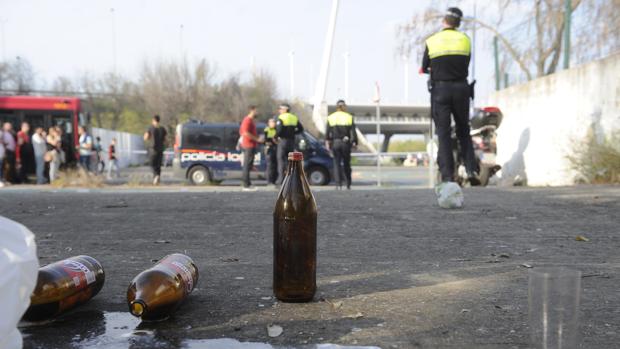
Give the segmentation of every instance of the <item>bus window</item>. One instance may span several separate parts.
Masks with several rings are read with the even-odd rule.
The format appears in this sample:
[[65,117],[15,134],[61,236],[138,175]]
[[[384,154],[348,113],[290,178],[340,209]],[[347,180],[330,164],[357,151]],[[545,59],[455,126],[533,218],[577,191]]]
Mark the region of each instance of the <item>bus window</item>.
[[0,112],[0,127],[6,122],[8,122],[12,124],[14,129],[17,129],[18,125],[18,116],[14,113],[3,111],[5,112]]
[[51,126],[58,126],[63,128],[63,132],[67,134],[73,134],[73,129],[72,116],[69,114],[66,114],[62,115],[52,115],[52,119]]
[[30,126],[30,134],[34,133],[34,130],[38,127],[44,128],[45,130],[45,125],[44,114],[40,113],[26,113],[24,118],[24,122],[27,122]]

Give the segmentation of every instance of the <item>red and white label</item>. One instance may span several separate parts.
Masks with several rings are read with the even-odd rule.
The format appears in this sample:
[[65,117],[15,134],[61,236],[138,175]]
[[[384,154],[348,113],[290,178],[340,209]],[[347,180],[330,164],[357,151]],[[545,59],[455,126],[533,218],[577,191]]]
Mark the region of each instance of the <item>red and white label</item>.
[[193,277],[191,272],[186,266],[181,263],[177,261],[173,261],[169,264],[175,269],[176,269],[185,283],[186,287],[186,291],[188,295],[193,289],[194,287],[194,282]]
[[75,286],[77,288],[85,287],[96,281],[96,277],[95,272],[90,270],[87,266],[77,261],[73,260],[64,260],[63,265],[65,270],[69,275],[72,279]]

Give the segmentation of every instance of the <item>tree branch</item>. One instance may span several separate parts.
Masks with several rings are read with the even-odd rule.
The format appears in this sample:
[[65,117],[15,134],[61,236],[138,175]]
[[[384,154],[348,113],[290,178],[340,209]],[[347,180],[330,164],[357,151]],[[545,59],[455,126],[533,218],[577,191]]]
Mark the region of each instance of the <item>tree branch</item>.
[[511,57],[516,61],[521,70],[525,73],[528,80],[531,80],[532,78],[531,72],[530,72],[525,63],[518,54],[514,48],[502,34],[495,28],[477,19],[467,21],[473,21],[473,22],[490,31],[498,37],[498,38],[506,48]]

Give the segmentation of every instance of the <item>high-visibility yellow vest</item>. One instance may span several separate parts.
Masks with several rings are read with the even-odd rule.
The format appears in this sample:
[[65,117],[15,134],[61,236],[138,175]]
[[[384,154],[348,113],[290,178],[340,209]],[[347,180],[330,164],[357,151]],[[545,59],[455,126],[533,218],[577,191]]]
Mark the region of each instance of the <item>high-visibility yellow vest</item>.
[[338,126],[352,126],[353,122],[353,118],[351,114],[342,111],[338,111],[333,113],[328,116],[328,122],[329,126],[333,127]]
[[278,118],[282,123],[283,126],[297,126],[298,122],[298,117],[295,115],[291,113],[283,113],[278,116]]
[[266,131],[266,137],[269,138],[274,138],[276,134],[276,130],[277,129],[268,127],[264,130]]
[[441,56],[454,55],[458,55],[469,56],[471,50],[469,37],[465,34],[456,30],[451,30],[443,30],[433,35],[426,40],[426,45],[428,48],[429,59],[433,59]]

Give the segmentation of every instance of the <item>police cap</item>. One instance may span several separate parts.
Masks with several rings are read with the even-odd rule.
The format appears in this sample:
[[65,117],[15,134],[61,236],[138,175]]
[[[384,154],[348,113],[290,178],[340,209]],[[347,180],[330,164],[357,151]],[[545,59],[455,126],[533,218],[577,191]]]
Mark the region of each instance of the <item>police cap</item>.
[[445,15],[449,17],[453,17],[460,20],[463,16],[463,13],[459,8],[455,7],[452,7],[448,8]]

